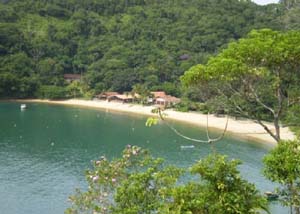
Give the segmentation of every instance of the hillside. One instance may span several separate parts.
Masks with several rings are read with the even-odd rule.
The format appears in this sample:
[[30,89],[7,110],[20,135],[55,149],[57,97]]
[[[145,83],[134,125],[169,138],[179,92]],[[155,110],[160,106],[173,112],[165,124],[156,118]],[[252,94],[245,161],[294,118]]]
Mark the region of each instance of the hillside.
[[245,35],[252,29],[268,28],[275,29],[283,29],[283,25],[278,21],[284,11],[282,5],[259,6],[249,1],[227,0],[171,0],[167,1],[155,0],[120,0],[116,1],[100,0],[54,0],[50,1],[42,0],[26,0],[22,1],[12,0],[0,4],[0,97],[34,97],[41,86],[45,85],[66,86],[62,74],[73,73],[84,75],[82,90],[95,93],[105,90],[130,91],[134,85],[139,84],[146,88],[155,90],[162,89],[174,95],[180,95],[180,89],[178,77],[186,70],[196,64],[206,62],[208,56],[215,54],[230,41],[238,39]]

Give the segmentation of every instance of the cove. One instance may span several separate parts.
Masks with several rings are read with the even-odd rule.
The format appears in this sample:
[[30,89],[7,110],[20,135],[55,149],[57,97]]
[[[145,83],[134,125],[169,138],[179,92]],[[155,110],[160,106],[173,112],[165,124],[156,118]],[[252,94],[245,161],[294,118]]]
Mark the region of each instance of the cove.
[[[137,115],[128,115],[120,113],[114,113],[98,110],[42,104],[30,103],[25,111],[20,111],[20,103],[0,102],[0,201],[1,213],[12,214],[41,214],[54,214],[63,213],[68,206],[68,196],[73,193],[77,187],[83,188],[86,186],[84,174],[84,170],[91,167],[90,161],[104,155],[110,158],[118,157],[126,144],[137,145],[150,150],[154,156],[164,158],[168,163],[182,167],[189,167],[196,161],[206,156],[211,150],[209,145],[192,143],[177,136],[167,127],[162,124],[149,128],[145,126],[146,117]],[[262,192],[274,189],[275,185],[263,177],[261,170],[263,165],[261,160],[271,147],[266,145],[234,139],[226,137],[214,147],[219,153],[227,155],[231,158],[241,159],[244,163],[240,168],[243,177],[255,184]],[[193,126],[174,122],[174,126],[187,135],[204,139],[206,135],[204,131]],[[270,207],[271,214],[279,214],[288,213],[288,210],[273,202]],[[194,144],[194,149],[182,149],[181,146],[188,146]]]

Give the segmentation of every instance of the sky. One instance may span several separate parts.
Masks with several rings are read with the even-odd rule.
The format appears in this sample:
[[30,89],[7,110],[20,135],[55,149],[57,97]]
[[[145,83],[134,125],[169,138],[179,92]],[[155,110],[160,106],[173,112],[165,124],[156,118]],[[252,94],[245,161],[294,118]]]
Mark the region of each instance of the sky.
[[262,5],[264,5],[272,3],[277,3],[280,1],[278,0],[251,0],[257,4]]

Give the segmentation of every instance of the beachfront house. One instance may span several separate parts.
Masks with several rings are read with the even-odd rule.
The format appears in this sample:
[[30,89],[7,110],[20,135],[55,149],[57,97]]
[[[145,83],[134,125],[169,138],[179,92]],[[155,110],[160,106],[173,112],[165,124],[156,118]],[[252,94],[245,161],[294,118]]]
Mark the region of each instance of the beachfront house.
[[181,99],[170,95],[168,95],[163,91],[155,91],[150,93],[154,96],[153,97],[154,104],[161,106],[159,107],[164,107],[164,108],[173,106],[174,105],[180,103]]
[[133,96],[130,94],[119,94],[115,95],[109,96],[107,100],[110,102],[112,101],[117,102],[125,103],[129,103],[134,101],[134,96]]
[[95,98],[99,99],[100,100],[108,100],[109,97],[117,95],[121,95],[117,92],[116,92],[106,91],[108,92],[103,92],[95,96]]
[[64,74],[64,80],[69,83],[73,82],[74,81],[79,81],[80,83],[81,79],[81,75],[79,74]]
[[165,92],[163,91],[152,91],[154,92],[150,92],[154,99],[158,98],[162,98],[166,96],[167,96]]
[[170,107],[175,105],[176,104],[180,103],[181,99],[173,96],[167,95],[168,96],[156,98],[155,100],[155,104],[161,106],[166,107]]

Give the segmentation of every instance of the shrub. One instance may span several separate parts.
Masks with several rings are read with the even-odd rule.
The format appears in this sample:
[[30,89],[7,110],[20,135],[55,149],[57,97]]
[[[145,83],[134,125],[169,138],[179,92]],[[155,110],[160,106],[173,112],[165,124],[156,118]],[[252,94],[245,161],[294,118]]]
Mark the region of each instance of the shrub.
[[41,85],[37,92],[37,96],[38,98],[47,99],[62,99],[67,98],[67,90],[63,87],[55,86],[45,85]]

